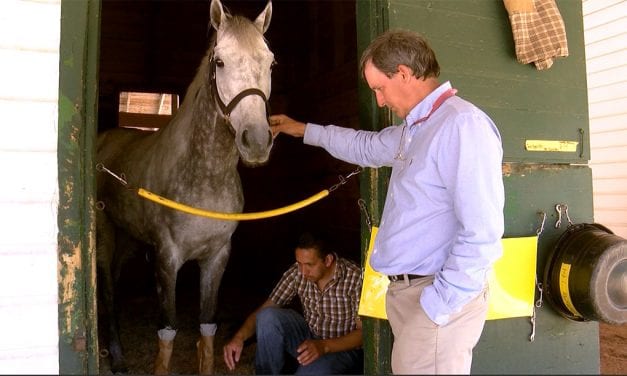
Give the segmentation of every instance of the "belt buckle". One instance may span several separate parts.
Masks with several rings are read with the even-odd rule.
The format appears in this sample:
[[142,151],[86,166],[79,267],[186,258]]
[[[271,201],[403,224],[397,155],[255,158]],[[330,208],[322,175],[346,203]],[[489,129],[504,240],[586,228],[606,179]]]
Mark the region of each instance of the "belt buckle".
[[393,275],[389,276],[390,281],[395,282],[400,281],[398,280],[404,279],[402,275]]

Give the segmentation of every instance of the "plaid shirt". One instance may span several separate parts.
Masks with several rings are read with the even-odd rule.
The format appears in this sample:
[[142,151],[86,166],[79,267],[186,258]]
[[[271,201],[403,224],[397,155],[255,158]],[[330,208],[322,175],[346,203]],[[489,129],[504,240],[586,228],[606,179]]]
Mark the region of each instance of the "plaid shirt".
[[284,274],[270,295],[270,299],[276,304],[283,306],[289,303],[297,294],[301,302],[305,320],[315,336],[324,339],[340,337],[347,334],[356,328],[356,321],[358,317],[358,307],[362,283],[361,269],[350,261],[336,256],[336,266],[332,278],[325,287],[324,291],[320,291],[316,283],[305,279],[299,271],[297,262],[291,266]]

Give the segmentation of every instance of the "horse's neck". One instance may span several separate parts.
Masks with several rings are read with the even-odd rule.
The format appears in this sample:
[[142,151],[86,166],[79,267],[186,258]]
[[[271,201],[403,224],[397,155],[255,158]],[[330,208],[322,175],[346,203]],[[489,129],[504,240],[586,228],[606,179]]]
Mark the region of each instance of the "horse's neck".
[[209,98],[209,90],[202,86],[197,93],[188,93],[188,95],[193,94],[193,98],[186,98],[186,100],[193,100],[193,103],[187,103],[181,107],[181,111],[163,131],[160,137],[160,145],[169,153],[176,155],[175,167],[180,173],[199,178],[227,173],[236,169],[238,156],[234,138],[225,119],[220,115],[213,100]]

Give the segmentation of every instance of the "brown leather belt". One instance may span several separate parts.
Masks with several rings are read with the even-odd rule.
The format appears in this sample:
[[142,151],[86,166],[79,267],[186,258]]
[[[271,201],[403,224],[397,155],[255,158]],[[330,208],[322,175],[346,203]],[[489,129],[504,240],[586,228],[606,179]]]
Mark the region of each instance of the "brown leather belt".
[[404,280],[405,280],[405,276],[407,276],[407,279],[410,280],[427,277],[426,275],[406,274],[402,274],[398,275],[390,275],[389,274],[388,279],[393,282]]

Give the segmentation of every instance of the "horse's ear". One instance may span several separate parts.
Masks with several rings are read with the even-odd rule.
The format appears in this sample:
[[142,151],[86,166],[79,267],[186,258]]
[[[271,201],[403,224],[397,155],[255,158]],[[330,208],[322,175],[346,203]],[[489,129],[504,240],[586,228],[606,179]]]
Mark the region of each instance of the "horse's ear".
[[255,25],[259,30],[262,34],[266,32],[269,26],[271,20],[272,14],[272,1],[270,0],[267,4],[264,10],[259,14],[254,23]]
[[213,28],[217,31],[220,25],[225,21],[226,15],[220,0],[212,0],[210,6],[210,21]]

